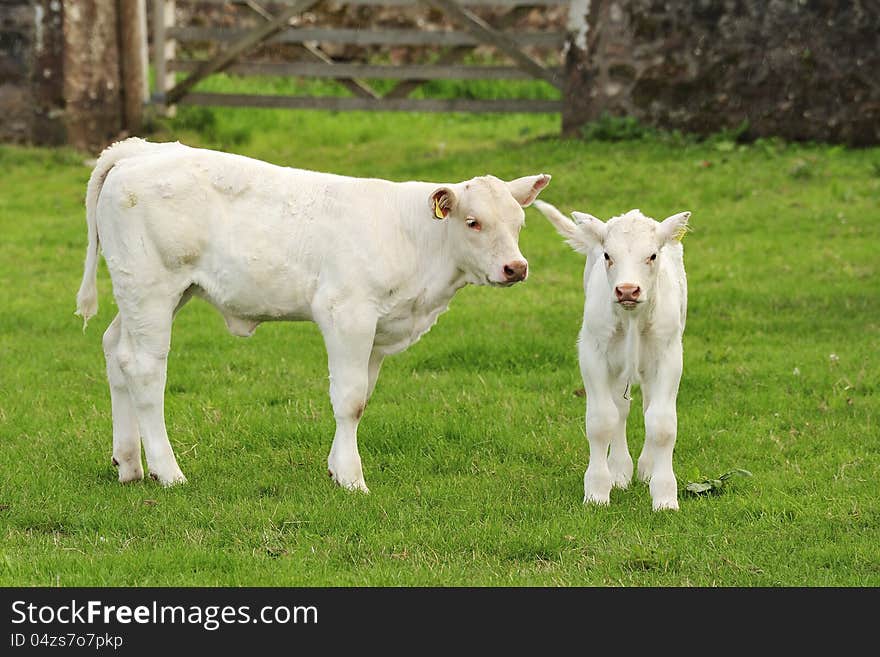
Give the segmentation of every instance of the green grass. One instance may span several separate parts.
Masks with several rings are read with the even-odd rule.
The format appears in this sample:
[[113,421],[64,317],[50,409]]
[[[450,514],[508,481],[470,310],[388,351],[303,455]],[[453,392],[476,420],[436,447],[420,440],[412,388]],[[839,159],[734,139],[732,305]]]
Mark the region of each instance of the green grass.
[[[110,407],[100,343],[102,331],[114,314],[110,282],[103,264],[99,275],[102,309],[85,334],[73,313],[86,242],[82,202],[89,169],[75,152],[0,146],[0,585],[816,585],[880,585],[880,428],[877,415],[880,378],[880,210],[880,151],[762,142],[745,148],[723,139],[701,143],[659,135],[621,142],[559,140],[558,117],[433,115],[218,110],[212,127],[205,111],[185,109],[154,138],[225,147],[280,164],[393,179],[458,180],[490,172],[505,178],[546,171],[555,177],[542,197],[567,211],[577,209],[605,217],[636,207],[657,218],[689,208],[694,230],[685,240],[690,299],[675,464],[680,483],[745,467],[755,476],[730,480],[719,496],[681,498],[681,512],[653,513],[644,484],[613,492],[609,508],[582,506],[582,476],[588,458],[575,341],[582,313],[581,258],[568,249],[536,210],[529,210],[520,245],[531,266],[530,280],[509,290],[470,288],[459,293],[433,330],[405,353],[387,360],[359,433],[370,496],[335,489],[325,474],[333,424],[327,393],[326,359],[317,329],[311,324],[265,324],[248,341],[231,337],[217,314],[204,303],[190,303],[175,323],[166,407],[169,432],[189,485],[164,490],[152,481],[121,487],[111,466]],[[636,455],[644,437],[637,396],[631,421],[631,451]]]
[[[561,92],[547,82],[536,80],[435,80],[426,81],[407,96],[414,99],[434,98],[443,99],[462,98],[491,100],[514,98],[557,100],[561,97]],[[194,90],[201,92],[226,93],[244,93],[270,95],[329,96],[352,96],[351,92],[338,82],[331,80],[268,76],[237,76],[220,73],[211,76],[198,83]],[[392,79],[367,79],[369,86],[382,95],[386,94],[401,81]]]

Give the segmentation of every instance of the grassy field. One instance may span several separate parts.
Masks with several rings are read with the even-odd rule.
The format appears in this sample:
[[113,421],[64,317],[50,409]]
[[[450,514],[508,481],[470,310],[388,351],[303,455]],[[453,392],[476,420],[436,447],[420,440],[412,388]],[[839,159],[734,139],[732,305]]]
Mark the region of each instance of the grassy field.
[[[333,432],[324,349],[312,324],[265,324],[248,341],[229,336],[219,315],[202,302],[188,305],[175,324],[166,407],[169,432],[189,485],[164,490],[152,481],[121,487],[112,468],[110,410],[100,335],[115,313],[104,264],[98,276],[102,308],[84,335],[73,312],[86,244],[83,199],[90,154],[0,146],[0,585],[478,585],[823,586],[880,585],[880,422],[880,277],[880,151],[765,142],[743,147],[721,137],[701,143],[661,136],[623,142],[559,140],[558,117],[308,113],[253,110],[187,110],[153,137],[227,149],[286,165],[393,179],[459,180],[489,172],[505,178],[541,172],[554,175],[544,200],[606,218],[636,206],[655,218],[689,208],[694,231],[684,240],[690,297],[675,465],[680,484],[740,467],[753,472],[712,497],[681,497],[680,512],[653,513],[644,484],[613,493],[609,508],[583,507],[582,477],[588,458],[575,341],[582,313],[581,258],[568,249],[536,210],[528,210],[520,247],[530,262],[530,280],[509,290],[470,288],[459,293],[433,330],[407,352],[387,360],[359,433],[370,496],[337,490],[326,477],[326,458]],[[637,393],[630,424],[631,450],[636,455],[644,436]]]

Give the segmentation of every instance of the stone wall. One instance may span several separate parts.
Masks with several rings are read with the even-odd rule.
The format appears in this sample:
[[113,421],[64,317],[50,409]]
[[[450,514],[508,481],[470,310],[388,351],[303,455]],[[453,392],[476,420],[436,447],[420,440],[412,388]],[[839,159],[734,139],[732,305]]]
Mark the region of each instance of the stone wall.
[[85,151],[96,152],[120,134],[122,122],[116,0],[0,0],[0,137],[0,141],[49,145],[70,144]]
[[816,140],[862,146],[880,143],[880,2],[873,0],[699,0],[675,3],[658,0],[576,0],[572,6],[573,44],[567,55],[566,106],[563,115],[563,132],[575,136],[583,124],[605,115],[634,117],[649,125],[704,135],[746,125],[745,138],[778,136],[792,140]]
[[61,2],[22,0],[0,0],[0,118],[0,141],[51,143],[60,143],[64,138],[63,114],[62,35],[63,8]]

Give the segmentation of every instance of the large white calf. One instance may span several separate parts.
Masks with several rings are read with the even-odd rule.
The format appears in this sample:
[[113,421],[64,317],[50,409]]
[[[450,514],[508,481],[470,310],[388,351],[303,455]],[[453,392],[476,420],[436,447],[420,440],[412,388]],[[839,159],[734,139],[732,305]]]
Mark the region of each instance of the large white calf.
[[626,422],[630,407],[630,385],[641,383],[646,436],[638,464],[638,476],[649,483],[653,509],[678,509],[677,484],[671,463],[677,432],[676,400],[682,371],[682,336],[686,320],[687,288],[680,238],[687,229],[688,211],[658,222],[634,210],[605,222],[577,211],[572,215],[577,223],[573,223],[551,205],[538,201],[536,205],[575,250],[587,256],[584,277],[585,305],[583,322],[579,337],[579,361],[587,395],[586,428],[591,454],[584,479],[585,502],[608,504],[611,487],[627,488],[632,478],[633,464],[627,445]]
[[343,487],[367,491],[357,444],[357,428],[385,356],[404,350],[430,329],[458,289],[468,284],[508,286],[527,278],[527,263],[517,247],[524,211],[551,178],[542,174],[505,182],[489,175],[453,184],[362,179],[281,167],[236,155],[132,138],[108,147],[98,160],[87,187],[88,248],[82,284],[77,297],[77,311],[86,321],[97,312],[96,273],[100,243],[110,274],[119,311],[103,338],[111,394],[113,429],[113,458],[121,482],[142,479],[141,440],[151,477],[166,485],[185,481],[167,437],[163,407],[173,315],[195,295],[218,308],[232,334],[249,337],[262,321],[313,320],[322,332],[328,355],[331,401],[337,427],[328,459],[329,474]]

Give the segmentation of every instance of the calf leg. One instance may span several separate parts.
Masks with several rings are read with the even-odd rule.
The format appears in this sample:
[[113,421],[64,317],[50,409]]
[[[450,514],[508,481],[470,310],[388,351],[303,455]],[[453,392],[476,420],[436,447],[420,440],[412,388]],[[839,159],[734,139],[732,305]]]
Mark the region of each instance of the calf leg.
[[588,392],[586,419],[586,431],[589,444],[589,463],[584,478],[584,503],[608,504],[610,500],[610,492],[613,482],[612,472],[609,468],[608,457],[609,447],[619,431],[620,419],[618,410],[613,400],[606,395],[594,392],[591,396]]
[[653,402],[645,415],[646,441],[652,453],[651,468],[649,486],[654,510],[665,509],[678,509],[677,492],[677,481],[673,471],[672,459],[677,432],[677,419],[674,401],[670,403],[667,399],[664,403]]
[[122,331],[120,315],[117,315],[103,335],[103,347],[111,397],[113,436],[112,462],[118,469],[118,480],[123,483],[141,480],[144,474],[141,459],[141,441],[135,408],[128,390],[127,382],[119,364],[117,355]]
[[639,460],[639,471],[648,475],[652,505],[654,510],[679,508],[677,497],[677,482],[673,469],[673,454],[677,436],[677,421],[676,402],[682,367],[681,344],[673,345],[664,351],[656,374],[651,381],[646,381],[644,386],[648,394],[645,415],[646,438],[642,455]]
[[[648,440],[647,435],[637,462],[637,475],[640,481],[649,482],[654,465],[653,450],[653,444]],[[642,411],[644,416],[646,416],[648,407],[650,406],[650,397],[649,390],[643,387],[642,394]]]
[[626,424],[630,406],[630,399],[623,396],[623,391],[627,386],[619,386],[621,394],[617,396],[617,390],[613,390],[614,400],[618,413],[618,422],[611,441],[609,460],[608,464],[612,479],[612,485],[617,488],[626,489],[632,479],[633,467],[633,461],[628,449],[626,431]]
[[123,316],[122,333],[117,355],[137,416],[150,476],[166,486],[186,482],[185,478],[178,465],[167,434],[164,417],[164,394],[167,371],[167,358],[170,346],[172,316],[176,303],[169,305],[162,303],[141,303],[134,321],[129,321]]
[[[376,362],[371,357],[376,322],[353,322],[340,321],[341,311],[332,321],[320,322],[327,350],[330,376],[330,396],[336,422],[336,430],[328,459],[328,472],[335,482],[344,488],[369,492],[365,482],[357,442],[357,429],[365,407],[368,395],[374,385],[381,359]],[[348,316],[355,317],[359,313],[351,312]],[[370,374],[375,371],[372,381]]]
[[383,353],[379,352],[374,349],[370,356],[368,367],[368,388],[366,398],[368,402],[374,391],[384,357]]

